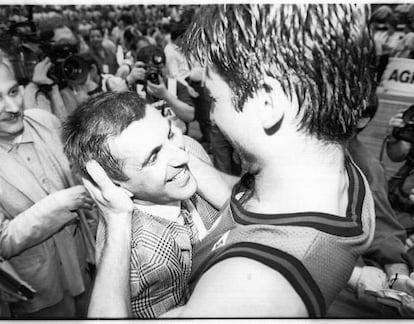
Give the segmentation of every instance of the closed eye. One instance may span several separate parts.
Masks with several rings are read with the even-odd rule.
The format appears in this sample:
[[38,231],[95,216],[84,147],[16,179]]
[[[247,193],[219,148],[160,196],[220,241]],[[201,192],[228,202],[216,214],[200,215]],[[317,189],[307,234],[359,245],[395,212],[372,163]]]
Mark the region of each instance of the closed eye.
[[158,152],[154,153],[150,156],[150,157],[146,164],[148,166],[150,166],[154,164],[157,160],[158,156]]

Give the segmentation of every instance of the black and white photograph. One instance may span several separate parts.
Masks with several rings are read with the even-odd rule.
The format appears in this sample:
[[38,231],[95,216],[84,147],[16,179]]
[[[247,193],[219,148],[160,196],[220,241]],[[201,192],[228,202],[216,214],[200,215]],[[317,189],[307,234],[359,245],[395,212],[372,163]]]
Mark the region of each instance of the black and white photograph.
[[122,0],[118,3],[77,1],[0,2],[0,320],[133,320],[137,319],[234,321],[332,319],[414,319],[414,2],[377,3],[326,2],[171,2]]

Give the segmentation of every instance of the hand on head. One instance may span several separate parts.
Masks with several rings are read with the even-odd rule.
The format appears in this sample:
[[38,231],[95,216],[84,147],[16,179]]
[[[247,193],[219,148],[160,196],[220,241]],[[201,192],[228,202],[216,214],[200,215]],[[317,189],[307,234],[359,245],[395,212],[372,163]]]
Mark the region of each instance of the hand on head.
[[95,184],[84,178],[82,180],[86,188],[102,213],[103,216],[107,225],[112,224],[115,220],[115,224],[121,218],[127,218],[131,216],[133,208],[133,204],[132,201],[124,189],[116,185],[112,182],[98,162],[93,160],[86,163],[86,168],[90,176],[93,180]]

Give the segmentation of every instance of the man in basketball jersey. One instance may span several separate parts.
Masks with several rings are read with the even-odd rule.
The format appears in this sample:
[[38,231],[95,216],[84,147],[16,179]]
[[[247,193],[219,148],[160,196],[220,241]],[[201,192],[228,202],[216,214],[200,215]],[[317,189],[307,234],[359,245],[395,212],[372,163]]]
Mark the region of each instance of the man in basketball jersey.
[[[365,178],[345,152],[345,143],[350,138],[371,91],[373,46],[367,25],[368,8],[354,5],[223,5],[202,7],[186,34],[183,50],[209,66],[206,83],[214,100],[213,114],[217,124],[239,152],[246,174],[233,189],[230,200],[222,209],[219,221],[195,249],[191,281],[192,294],[187,304],[166,314],[171,317],[323,317],[332,301],[349,279],[357,258],[371,243],[374,227],[374,212],[372,196]],[[117,265],[130,255],[123,238],[127,231],[131,212],[127,197],[110,183],[99,165],[90,162],[87,169],[97,185],[89,188],[108,222],[108,240],[93,292],[89,313],[125,317],[129,315],[123,301],[124,273],[128,272]],[[208,186],[219,189],[220,179],[212,177]],[[111,290],[111,298],[104,295]]]

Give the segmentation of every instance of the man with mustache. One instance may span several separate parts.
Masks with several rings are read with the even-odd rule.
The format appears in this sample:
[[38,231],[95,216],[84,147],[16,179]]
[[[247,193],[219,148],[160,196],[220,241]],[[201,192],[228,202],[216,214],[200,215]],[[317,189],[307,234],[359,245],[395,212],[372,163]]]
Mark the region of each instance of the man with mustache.
[[[156,108],[146,103],[134,92],[101,94],[78,107],[64,124],[65,151],[74,167],[80,170],[83,176],[89,178],[85,166],[90,159],[98,161],[115,185],[124,191],[133,203],[132,231],[125,238],[131,237],[131,258],[127,266],[130,270],[130,284],[132,316],[142,318],[156,318],[175,307],[185,304],[188,298],[189,288],[188,283],[192,265],[193,246],[200,241],[216,219],[217,210],[195,193],[197,185],[194,177],[188,168],[189,154],[185,148],[207,161],[209,157],[200,145],[189,137],[183,135],[170,119],[164,118]],[[105,234],[103,224],[100,225],[97,236],[97,248],[98,260],[104,243]],[[226,187],[223,196],[230,195]]]
[[92,201],[82,185],[75,185],[67,160],[63,153],[59,132],[59,122],[52,114],[40,109],[23,110],[23,94],[17,82],[11,65],[4,53],[0,51],[0,239],[0,256],[8,260],[21,278],[30,284],[36,291],[34,298],[26,301],[21,301],[10,304],[12,315],[17,318],[67,318],[84,317],[86,313],[85,292],[90,281],[86,269],[85,244],[76,211],[82,208],[91,208]]
[[[215,121],[239,152],[247,173],[233,189],[230,200],[221,211],[218,223],[196,247],[191,278],[192,294],[187,304],[165,315],[173,317],[323,317],[333,300],[348,281],[357,259],[370,245],[374,229],[374,212],[372,196],[366,179],[348,155],[345,147],[373,88],[373,44],[367,24],[369,13],[366,6],[346,5],[224,5],[202,7],[184,37],[184,51],[208,66],[206,85],[214,99],[213,112]],[[127,283],[123,281],[128,268],[123,264],[130,254],[124,237],[130,231],[131,205],[126,196],[109,182],[104,172],[95,161],[86,166],[95,184],[84,182],[107,219],[107,243],[98,270],[88,316],[129,316],[124,302]],[[211,190],[220,186],[210,181]],[[112,293],[109,299],[104,295],[109,289]]]

